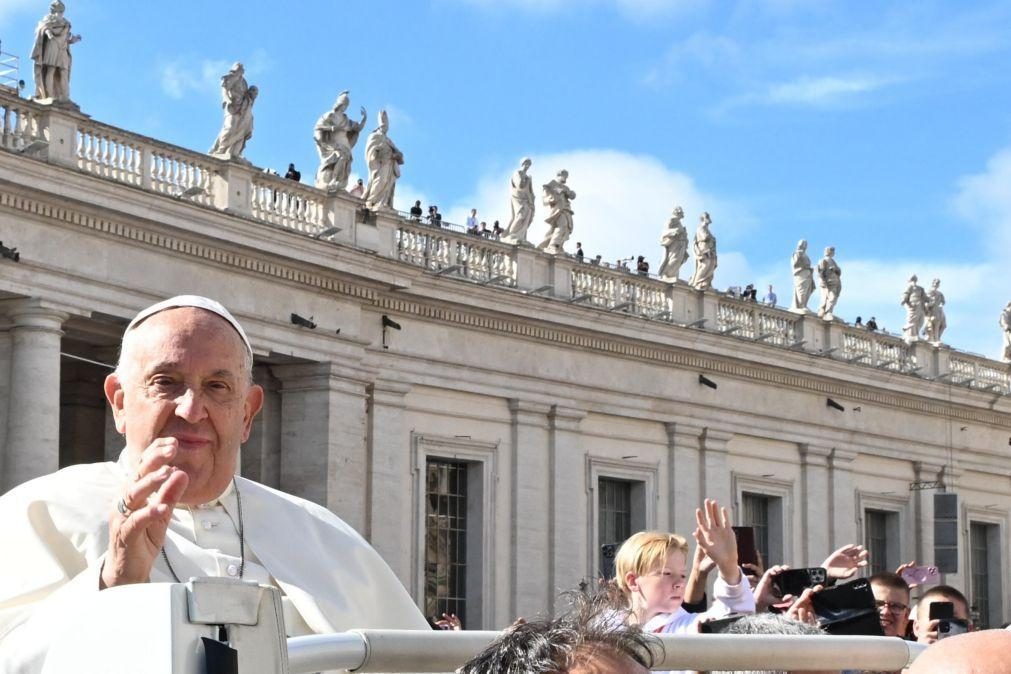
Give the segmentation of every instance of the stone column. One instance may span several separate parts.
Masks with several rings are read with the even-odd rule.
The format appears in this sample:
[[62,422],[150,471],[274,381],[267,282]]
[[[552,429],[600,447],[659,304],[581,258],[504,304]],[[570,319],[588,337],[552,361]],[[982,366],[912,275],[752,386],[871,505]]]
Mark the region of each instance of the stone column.
[[801,518],[801,539],[804,564],[810,567],[820,564],[834,548],[830,546],[830,536],[831,526],[830,507],[829,462],[832,451],[829,447],[810,444],[800,444],[799,449],[801,464],[801,490],[800,494]]
[[587,484],[581,490],[578,484],[586,479],[585,454],[582,448],[579,426],[587,412],[554,405],[549,415],[550,429],[550,464],[549,541],[550,547],[549,590],[553,613],[555,609],[555,600],[560,591],[575,589],[586,578],[587,566],[585,552],[588,548],[586,523],[590,520],[590,513],[586,512],[586,502]]
[[7,431],[2,468],[2,492],[31,479],[59,469],[60,367],[60,352],[63,322],[68,318],[68,314],[46,307],[37,299],[15,301],[8,308],[7,315],[11,322],[10,396],[8,400]]
[[549,569],[548,550],[549,543],[548,526],[550,471],[548,421],[549,406],[510,398],[509,405],[511,416],[511,462],[512,484],[511,502],[510,599],[510,616],[528,616],[546,612],[551,606],[551,589],[548,584]]
[[404,543],[414,541],[411,480],[412,472],[409,430],[404,426],[404,413],[407,395],[411,388],[409,384],[378,378],[369,390],[368,439],[368,495],[366,515],[366,527],[362,532],[387,562],[404,585],[409,588],[412,580],[411,557],[411,545]]
[[272,375],[272,367],[263,365],[253,365],[253,382],[264,389],[263,407],[254,421],[249,438],[243,445],[241,452],[241,475],[275,488],[280,488],[281,457],[282,445],[281,435],[282,413],[282,398],[280,392],[281,383]]
[[365,528],[366,476],[366,391],[368,376],[364,369],[329,362],[307,364],[276,366],[271,369],[281,383],[281,442],[280,489],[326,506],[359,532]]
[[702,497],[716,499],[721,506],[727,507],[729,512],[733,503],[727,457],[727,444],[734,434],[711,428],[707,428],[703,431],[702,440],[703,457],[702,466]]
[[702,501],[701,435],[703,431],[701,426],[677,422],[665,424],[668,440],[667,530],[687,535],[696,528],[695,510]]
[[830,477],[829,482],[829,501],[831,509],[830,518],[831,523],[830,548],[833,550],[847,543],[861,542],[858,537],[855,490],[852,478],[852,462],[859,454],[851,450],[836,447],[832,449],[829,458]]

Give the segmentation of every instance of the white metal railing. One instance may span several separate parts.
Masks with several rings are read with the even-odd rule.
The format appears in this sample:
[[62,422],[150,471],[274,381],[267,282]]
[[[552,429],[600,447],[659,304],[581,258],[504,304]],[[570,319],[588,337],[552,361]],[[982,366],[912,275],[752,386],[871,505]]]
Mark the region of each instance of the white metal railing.
[[717,330],[736,335],[781,346],[790,346],[796,343],[798,316],[767,305],[724,297],[720,299],[717,308]]
[[[659,635],[658,639],[662,645],[659,661],[654,664],[654,670],[839,670],[843,669],[891,671],[904,669],[925,649],[924,645],[896,638],[855,636],[709,635]],[[491,643],[501,633],[484,631],[438,632],[395,630],[365,630],[335,634],[288,638],[288,661],[291,674],[302,674],[324,670],[351,670],[358,672],[452,672]]]
[[257,219],[301,232],[316,233],[322,228],[325,221],[325,197],[321,191],[306,187],[295,181],[264,173],[260,173],[252,179],[251,204],[253,217]]
[[140,143],[126,139],[100,127],[78,124],[76,151],[78,168],[85,172],[101,177],[136,186],[142,186],[144,171],[148,168],[144,165],[142,149]]
[[444,229],[424,227],[403,222],[398,226],[395,237],[397,259],[412,265],[435,271],[454,269],[451,274],[480,282],[492,282],[503,285],[516,286],[516,267],[510,246],[470,235],[460,234]]
[[35,140],[46,140],[46,133],[44,117],[36,110],[26,102],[16,96],[0,98],[0,116],[2,116],[2,136],[0,136],[0,147],[11,150],[22,150]]
[[1011,392],[1011,377],[1007,366],[995,366],[993,362],[982,358],[976,358],[962,354],[956,355],[952,353],[949,363],[949,378],[953,383],[966,384],[978,389],[987,389],[1004,394]]

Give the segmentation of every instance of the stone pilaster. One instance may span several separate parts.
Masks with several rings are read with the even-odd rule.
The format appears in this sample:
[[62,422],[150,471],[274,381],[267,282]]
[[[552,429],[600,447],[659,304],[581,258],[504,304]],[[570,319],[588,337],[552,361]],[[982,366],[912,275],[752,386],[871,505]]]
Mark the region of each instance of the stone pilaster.
[[363,531],[366,521],[361,485],[366,484],[366,387],[369,377],[365,370],[333,363],[273,366],[273,374],[281,381],[281,445],[280,489],[326,506],[358,531]]
[[249,438],[242,446],[240,467],[242,475],[275,488],[280,488],[282,399],[280,392],[281,383],[272,375],[272,367],[264,365],[256,365],[253,369],[254,383],[262,387],[264,391],[264,400],[262,409],[255,419]]
[[[934,516],[933,495],[939,490],[935,489],[917,489],[912,492],[912,503],[915,522],[914,539],[914,547],[917,557],[917,562],[922,565],[934,565]],[[922,461],[917,461],[913,463],[914,473],[914,480],[919,483],[943,480],[943,466]]]
[[830,547],[830,532],[831,528],[830,505],[829,464],[832,450],[828,447],[810,444],[800,444],[799,449],[801,464],[801,537],[804,563],[808,566],[814,566],[820,564],[834,548]]
[[579,425],[586,415],[585,411],[557,406],[553,406],[549,415],[550,445],[550,498],[548,519],[550,551],[549,588],[553,612],[554,603],[559,591],[575,589],[585,576],[586,565],[584,555],[587,548],[587,529],[585,524],[591,516],[586,511],[585,489],[578,489],[580,479],[585,479],[585,455],[581,442]]
[[535,615],[549,610],[551,605],[551,589],[548,584],[550,563],[548,559],[549,539],[546,521],[549,508],[550,467],[549,462],[549,406],[510,398],[509,405],[511,416],[511,468],[513,489],[511,494],[510,615],[515,616]]
[[731,509],[732,501],[730,472],[728,466],[728,455],[727,444],[734,434],[707,427],[703,432],[701,446],[703,451],[702,472],[702,497],[716,499],[720,505]]
[[701,446],[702,427],[684,423],[678,422],[665,424],[668,440],[668,470],[667,509],[668,515],[667,530],[686,535],[696,527],[695,510],[703,500],[702,483]]
[[18,300],[8,306],[7,315],[10,321],[10,395],[8,399],[7,430],[2,467],[2,490],[6,491],[30,479],[53,472],[59,468],[60,372],[60,352],[63,324],[69,315],[44,306],[39,300]]
[[830,547],[833,550],[846,544],[860,541],[858,536],[855,491],[852,474],[852,463],[858,455],[855,451],[837,447],[832,449],[829,458],[829,490],[831,507],[830,520],[831,524]]
[[363,533],[387,562],[405,585],[409,586],[412,574],[409,550],[403,542],[414,540],[414,533],[411,529],[412,517],[411,486],[409,480],[412,473],[409,431],[404,425],[404,413],[407,395],[411,388],[409,384],[378,378],[369,390],[368,439],[368,470],[366,527]]

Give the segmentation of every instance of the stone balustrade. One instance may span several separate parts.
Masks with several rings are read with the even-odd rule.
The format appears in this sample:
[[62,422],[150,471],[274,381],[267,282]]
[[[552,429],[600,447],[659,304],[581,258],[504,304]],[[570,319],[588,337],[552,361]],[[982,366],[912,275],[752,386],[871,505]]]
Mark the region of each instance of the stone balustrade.
[[112,181],[313,237],[333,227],[335,242],[360,247],[416,267],[466,281],[533,291],[575,304],[658,321],[694,327],[770,345],[828,355],[837,360],[922,377],[946,376],[951,383],[1007,394],[1011,393],[1007,364],[921,342],[911,346],[896,336],[875,332],[738,299],[713,291],[699,292],[682,283],[671,284],[625,270],[580,261],[565,255],[550,257],[528,246],[514,246],[466,233],[456,226],[434,227],[392,211],[363,216],[362,201],[343,192],[334,194],[238,163],[225,161],[97,122],[72,111],[27,100],[0,87],[0,113],[3,123],[0,149],[17,152],[32,148],[46,151],[25,152],[26,161],[46,161]]

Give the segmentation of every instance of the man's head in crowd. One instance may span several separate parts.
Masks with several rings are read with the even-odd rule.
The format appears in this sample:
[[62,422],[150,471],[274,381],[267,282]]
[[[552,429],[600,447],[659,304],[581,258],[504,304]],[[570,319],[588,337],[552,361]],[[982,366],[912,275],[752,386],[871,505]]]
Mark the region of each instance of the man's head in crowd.
[[969,617],[968,602],[963,594],[952,586],[940,585],[932,588],[925,592],[918,602],[913,624],[914,634],[918,642],[931,643],[937,640],[937,624],[929,618],[930,612],[930,605],[936,602],[952,602],[954,618],[968,623]]
[[941,640],[923,652],[915,661],[909,670],[909,674],[1011,674],[1011,632],[1004,630],[986,630],[951,637]]
[[689,549],[686,539],[676,534],[652,531],[635,533],[622,544],[615,556],[615,583],[625,597],[632,612],[640,622],[644,623],[658,613],[673,613],[681,606],[685,592],[687,558]]
[[[792,619],[780,614],[760,613],[745,616],[733,623],[725,632],[726,634],[767,635],[821,636],[825,633],[819,627]],[[737,671],[714,671],[709,674],[794,674],[783,670],[739,670]],[[819,671],[812,671],[804,670],[804,674],[819,674]]]
[[210,299],[182,296],[150,307],[135,318],[124,334],[120,359],[115,372],[106,378],[105,391],[113,411],[117,430],[126,437],[127,457],[135,471],[146,449],[172,454],[167,463],[185,472],[188,482],[180,502],[189,506],[211,501],[224,492],[235,473],[240,444],[248,438],[252,421],[262,405],[263,390],[251,382],[252,353],[246,336],[226,308]]
[[869,579],[878,611],[880,623],[885,636],[905,636],[910,615],[910,590],[905,580],[897,574],[889,572],[883,572],[874,575]]
[[458,672],[465,674],[647,674],[662,652],[662,645],[654,637],[615,619],[610,599],[602,594],[592,599],[573,593],[573,607],[558,618],[533,621],[516,626],[506,631],[484,651],[467,662]]

